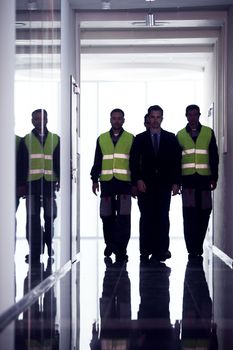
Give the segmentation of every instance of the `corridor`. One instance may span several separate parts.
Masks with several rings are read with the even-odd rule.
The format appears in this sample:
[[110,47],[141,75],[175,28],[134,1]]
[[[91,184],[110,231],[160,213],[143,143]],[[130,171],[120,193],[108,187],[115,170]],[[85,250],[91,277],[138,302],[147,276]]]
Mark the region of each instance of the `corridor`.
[[[173,257],[165,263],[140,265],[139,259],[137,238],[132,238],[128,247],[129,262],[124,265],[115,265],[113,256],[112,261],[105,261],[103,256],[104,244],[102,239],[82,238],[81,245],[80,261],[74,262],[71,269],[56,283],[36,300],[29,309],[24,311],[15,322],[15,350],[34,349],[74,349],[71,345],[76,338],[76,349],[85,350],[100,350],[155,349],[161,350],[178,349],[191,349],[232,350],[233,346],[233,311],[232,300],[233,282],[232,269],[214,254],[206,244],[203,261],[199,260],[188,261],[184,243],[182,238],[172,238],[170,248]],[[20,254],[16,254],[16,288],[18,292],[18,298],[22,297],[20,290],[25,294],[36,286],[41,281],[47,282],[56,267],[56,257],[47,259],[46,254],[41,257],[41,263],[31,266],[23,262],[25,253],[22,247],[27,247],[22,240]],[[77,298],[77,310],[71,309],[71,314],[69,318],[68,308],[73,304],[71,296],[74,292]],[[76,270],[78,277],[80,268],[80,279],[72,279],[70,273]],[[43,282],[38,285],[43,287]],[[67,313],[64,310],[64,302]]]

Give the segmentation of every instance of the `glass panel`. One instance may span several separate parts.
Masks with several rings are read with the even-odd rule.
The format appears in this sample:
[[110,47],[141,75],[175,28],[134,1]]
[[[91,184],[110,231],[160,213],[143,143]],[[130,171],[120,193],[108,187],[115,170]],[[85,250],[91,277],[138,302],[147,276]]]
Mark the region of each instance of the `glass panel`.
[[[60,134],[59,125],[60,101],[60,1],[16,1],[16,59],[15,82],[15,127],[17,156],[16,177],[16,250],[17,260],[23,263],[16,265],[16,275],[17,285],[22,285],[22,279],[27,268],[27,263],[32,262],[32,266],[46,262],[48,257],[54,258],[55,266],[59,265],[60,233],[59,215],[60,211],[60,194],[59,190],[60,168]],[[16,301],[22,297],[22,288],[17,288],[16,294]]]

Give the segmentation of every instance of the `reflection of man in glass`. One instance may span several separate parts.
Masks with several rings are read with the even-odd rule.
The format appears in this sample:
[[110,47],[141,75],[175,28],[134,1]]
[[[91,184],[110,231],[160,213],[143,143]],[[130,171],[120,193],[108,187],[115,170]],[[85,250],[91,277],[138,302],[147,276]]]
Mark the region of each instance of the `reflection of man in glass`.
[[[47,292],[37,299],[35,303],[23,313],[22,326],[17,328],[16,335],[16,339],[18,342],[18,339],[27,344],[27,347],[20,347],[20,349],[59,349],[59,334],[56,328],[55,320],[57,312],[57,303],[54,291],[54,288],[50,288]],[[24,292],[25,296],[27,293],[52,274],[52,267],[53,259],[48,257],[46,270],[44,264],[38,262],[34,262],[29,269],[28,273],[24,281]]]
[[175,338],[173,333],[174,331],[170,320],[169,301],[170,303],[169,283],[170,269],[163,263],[159,263],[151,269],[141,263],[140,270],[140,294],[141,300],[138,313],[138,333],[136,337],[138,349],[162,349],[170,350],[175,348],[174,343]]
[[188,262],[186,269],[184,283],[183,304],[182,327],[182,349],[214,349],[218,349],[216,331],[216,326],[212,322],[212,301],[209,294],[208,286],[203,268],[202,257],[193,261]]
[[93,350],[104,349],[129,349],[131,330],[131,285],[126,266],[121,267],[115,263],[107,267],[103,282],[103,289],[102,296],[100,299],[100,308],[101,326],[100,335],[98,327],[96,329],[96,324],[93,325],[93,337],[90,344],[90,348]]
[[[21,181],[26,197],[27,218],[26,227],[26,235],[29,245],[29,251],[30,255],[26,257],[26,262],[29,258],[35,260],[39,260],[41,252],[44,252],[44,246],[47,245],[48,253],[49,257],[53,255],[52,240],[54,233],[54,220],[57,215],[56,195],[55,191],[59,189],[60,167],[60,139],[58,135],[50,132],[47,128],[47,112],[43,109],[38,109],[32,112],[32,122],[34,129],[24,137],[20,151],[22,159],[21,176]],[[43,213],[44,223],[41,222],[41,208],[43,208]]]

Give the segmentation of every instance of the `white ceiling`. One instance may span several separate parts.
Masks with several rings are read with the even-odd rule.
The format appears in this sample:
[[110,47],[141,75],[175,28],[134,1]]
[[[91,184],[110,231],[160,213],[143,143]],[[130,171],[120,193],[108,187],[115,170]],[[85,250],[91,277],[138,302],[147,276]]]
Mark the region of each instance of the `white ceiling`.
[[[137,0],[69,0],[72,7],[77,13],[80,23],[82,63],[82,78],[92,79],[96,76],[100,76],[104,79],[108,79],[113,69],[118,80],[131,69],[130,76],[139,77],[146,73],[150,77],[154,72],[158,74],[174,70],[178,71],[182,68],[196,73],[204,70],[212,54],[216,42],[220,32],[225,25],[229,6],[233,6],[233,0],[157,0],[153,1]],[[50,1],[46,0],[17,0],[16,5],[18,12],[17,21],[20,21],[20,11],[27,13],[29,4],[37,9],[50,11],[50,6],[54,9],[59,9],[61,0]],[[33,44],[27,33],[27,21],[24,21],[24,28],[20,28],[17,32],[17,52],[21,53],[21,57],[26,61],[22,54],[31,50],[28,46]],[[146,19],[149,13],[155,15],[155,25],[151,27],[146,26]],[[53,49],[59,53],[60,40],[59,27],[57,33],[57,43],[53,37]],[[102,1],[110,2],[111,10],[102,10]],[[34,21],[29,28],[39,27],[42,23]],[[37,59],[35,55],[35,66]]]
[[[110,3],[112,10],[131,10],[148,8],[163,9],[175,9],[173,10],[182,9],[193,8],[198,9],[202,8],[216,9],[225,8],[228,6],[233,4],[233,0],[157,0],[153,1],[137,0],[104,0]],[[79,10],[101,10],[101,0],[70,0],[72,7]]]
[[[188,70],[196,73],[204,70],[210,59],[220,32],[225,25],[226,21],[227,5],[233,4],[233,0],[220,1],[205,0],[201,1],[197,0],[175,1],[157,0],[153,2],[147,2],[143,0],[129,1],[117,1],[111,0],[111,10],[100,11],[101,1],[93,1],[71,0],[73,6],[82,10],[76,10],[79,14],[81,35],[82,69],[83,79],[92,79],[96,78],[109,79],[112,75],[119,79],[127,74],[138,79],[144,74],[150,77],[154,74],[169,74],[175,70],[179,75],[181,70]],[[145,21],[149,12],[155,15],[155,26],[149,28]]]

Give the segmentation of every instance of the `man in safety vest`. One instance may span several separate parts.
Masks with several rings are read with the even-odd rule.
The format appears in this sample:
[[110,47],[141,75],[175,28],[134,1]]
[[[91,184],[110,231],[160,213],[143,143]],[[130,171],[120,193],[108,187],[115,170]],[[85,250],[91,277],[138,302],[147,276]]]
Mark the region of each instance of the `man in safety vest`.
[[100,214],[103,224],[103,233],[106,246],[104,253],[105,257],[110,258],[113,252],[116,256],[116,262],[124,262],[128,260],[127,251],[127,247],[130,236],[131,214],[131,178],[129,168],[129,154],[133,140],[133,135],[123,129],[124,117],[124,113],[121,109],[117,108],[111,111],[110,116],[111,130],[100,135],[97,140],[95,154],[94,163],[91,170],[92,188],[93,193],[96,195],[99,190],[99,181],[101,188]]
[[[43,109],[38,109],[32,112],[32,123],[34,128],[29,134],[25,135],[21,144],[21,157],[22,161],[21,172],[21,194],[23,187],[26,200],[27,217],[26,222],[26,235],[29,245],[29,256],[26,254],[26,261],[38,261],[40,258],[40,254],[44,252],[45,243],[47,246],[48,257],[54,254],[52,247],[52,239],[54,235],[54,221],[57,216],[56,190],[59,190],[60,166],[60,139],[58,135],[50,132],[46,127],[48,120],[47,115],[47,111]],[[43,208],[44,226],[41,222],[41,208]]]
[[177,135],[178,141],[180,145],[182,153],[182,161],[181,165],[182,177],[182,194],[183,210],[184,236],[187,250],[189,254],[189,259],[201,257],[203,253],[203,245],[207,229],[212,208],[212,199],[211,192],[217,187],[219,156],[214,131],[209,127],[201,125],[199,121],[201,113],[198,105],[190,105],[186,107],[186,115],[188,122],[185,128],[179,131]]

